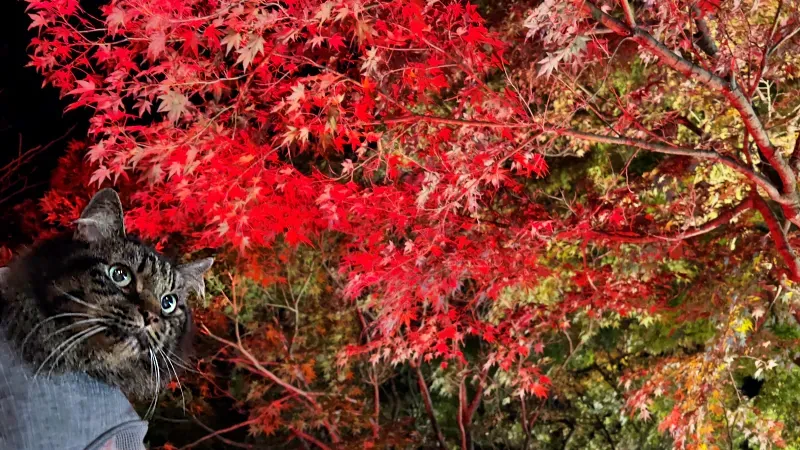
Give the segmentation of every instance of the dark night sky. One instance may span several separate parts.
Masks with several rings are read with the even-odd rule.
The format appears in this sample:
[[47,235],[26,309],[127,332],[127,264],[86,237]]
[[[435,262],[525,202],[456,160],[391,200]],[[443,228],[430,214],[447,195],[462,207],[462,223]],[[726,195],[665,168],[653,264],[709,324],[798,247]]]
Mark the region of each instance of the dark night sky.
[[[71,127],[75,127],[68,137],[77,138],[85,137],[89,118],[88,111],[74,111],[64,114],[65,102],[60,100],[58,90],[51,87],[42,87],[43,77],[32,68],[26,66],[28,62],[27,48],[36,31],[27,29],[31,21],[25,11],[27,3],[22,0],[2,0],[0,4],[0,168],[18,156],[21,138],[23,150],[46,144],[65,134]],[[19,226],[20,215],[10,211],[14,206],[27,199],[38,199],[47,189],[51,173],[65,149],[68,138],[52,146],[15,172],[13,176],[26,179],[27,183],[39,185],[20,194],[10,196],[0,185],[0,244],[13,248],[27,244],[30,238]]]
[[[27,47],[31,38],[35,36],[35,30],[27,30],[30,21],[25,10],[27,3],[21,0],[5,0],[0,7],[0,83],[0,166],[4,165],[17,155],[21,135],[23,148],[29,148],[47,143],[63,135],[70,127],[77,125],[70,137],[85,137],[88,122],[86,112],[63,112],[67,103],[59,99],[58,91],[51,87],[42,87],[43,77],[32,68],[25,66],[28,62]],[[39,156],[33,163],[22,169],[22,175],[29,176],[32,182],[47,181],[57,159],[63,153],[66,141],[53,146],[49,151]],[[46,186],[29,191],[25,195],[31,197],[42,195]],[[0,205],[0,214],[6,211],[10,203]],[[18,196],[11,203],[16,203],[23,199]]]

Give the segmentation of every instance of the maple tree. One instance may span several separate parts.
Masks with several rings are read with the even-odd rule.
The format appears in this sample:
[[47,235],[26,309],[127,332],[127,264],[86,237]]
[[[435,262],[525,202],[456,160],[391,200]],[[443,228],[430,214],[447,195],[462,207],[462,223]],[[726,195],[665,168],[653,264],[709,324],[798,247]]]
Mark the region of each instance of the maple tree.
[[[256,439],[296,440],[321,449],[418,445],[529,448],[535,443],[647,448],[669,439],[676,448],[723,448],[741,444],[799,446],[800,434],[786,427],[790,403],[768,402],[785,385],[796,385],[796,284],[800,279],[796,232],[800,222],[797,51],[800,12],[792,0],[668,2],[552,0],[477,5],[459,1],[257,0],[115,0],[92,12],[75,0],[26,0],[36,37],[31,44],[31,64],[77,108],[92,109],[89,145],[71,147],[40,206],[46,222],[66,226],[95,187],[112,183],[129,194],[129,226],[162,248],[226,252],[199,315],[205,351],[187,385],[195,415],[212,414],[222,398],[244,418],[187,445],[202,445],[244,428]],[[767,378],[763,396],[743,399],[741,381]],[[413,400],[395,394],[399,377]]]

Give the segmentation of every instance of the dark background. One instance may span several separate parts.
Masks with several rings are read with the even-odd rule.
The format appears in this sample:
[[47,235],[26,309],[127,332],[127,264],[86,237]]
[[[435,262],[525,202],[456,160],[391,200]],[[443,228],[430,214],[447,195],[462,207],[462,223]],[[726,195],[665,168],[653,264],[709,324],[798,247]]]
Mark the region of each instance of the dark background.
[[[9,189],[6,182],[0,182],[0,244],[12,248],[26,244],[31,237],[21,230],[20,214],[13,212],[14,207],[27,200],[39,199],[48,188],[50,176],[64,152],[70,139],[80,139],[86,137],[90,112],[86,110],[77,110],[65,113],[66,101],[61,100],[57,89],[43,85],[44,77],[29,66],[28,47],[37,30],[28,30],[31,20],[25,10],[27,3],[21,0],[0,0],[0,177],[8,172],[8,166],[23,152],[39,146],[51,145],[22,166],[14,167],[11,176],[18,183]],[[34,203],[24,207],[35,207]]]
[[50,173],[56,165],[58,157],[62,155],[69,139],[85,137],[89,118],[87,111],[74,111],[63,113],[67,103],[61,100],[57,89],[42,86],[44,78],[31,67],[26,67],[29,61],[27,51],[31,38],[36,37],[36,30],[28,30],[31,21],[25,10],[27,3],[20,0],[7,0],[0,3],[0,167],[4,167],[18,156],[21,141],[22,150],[49,143],[64,135],[69,129],[75,127],[67,138],[56,143],[19,170],[19,176],[27,176],[29,184],[39,184],[37,188],[32,188],[19,195],[15,195],[0,204],[0,214],[6,213],[10,207],[27,198],[38,198],[46,189]]

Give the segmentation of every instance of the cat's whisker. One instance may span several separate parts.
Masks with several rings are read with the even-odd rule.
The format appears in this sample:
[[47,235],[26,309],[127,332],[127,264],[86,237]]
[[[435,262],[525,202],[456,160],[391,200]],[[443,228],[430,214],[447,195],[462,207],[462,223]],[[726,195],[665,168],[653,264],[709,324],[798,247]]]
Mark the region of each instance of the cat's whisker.
[[182,369],[184,371],[195,374],[200,374],[203,373],[195,369],[182,364],[178,362],[173,359],[172,361],[175,366]]
[[55,286],[58,291],[62,294],[68,299],[85,307],[99,311],[102,313],[106,313],[103,309],[96,305],[93,305],[80,299],[69,293],[65,291],[61,288],[57,286]]
[[149,348],[154,352],[154,356],[157,364],[158,361],[157,358],[159,356],[155,352],[159,350],[159,343],[156,332],[151,328],[146,328],[145,330],[148,341]]
[[96,305],[91,304],[65,291],[56,285],[56,289],[68,299],[81,305],[99,312],[101,317],[106,317],[117,320],[126,325],[133,327],[138,327],[139,325],[132,321],[126,318],[121,310],[112,307],[111,311],[108,311]]
[[148,339],[149,342],[153,350],[157,350],[159,347],[160,342],[159,341],[157,332],[152,328],[149,327],[144,329],[147,335]]
[[[154,414],[157,403],[158,391],[158,387],[156,384],[154,391],[154,396],[150,403],[147,410],[145,414],[145,418],[149,418],[151,414]],[[151,374],[151,378],[155,378],[156,368],[155,356],[151,346],[148,350],[150,356]]]
[[67,297],[68,299],[81,305],[99,312],[101,316],[116,320],[125,325],[137,328],[140,326],[126,317],[125,318],[124,311],[112,307],[110,311],[108,311],[96,305],[93,305],[71,294],[56,286],[57,290]]
[[163,350],[165,351],[173,365],[173,367],[177,367],[189,372],[197,374],[201,374],[201,372],[187,365],[190,364],[169,349],[163,346]]
[[161,354],[164,360],[167,365],[169,371],[170,365],[181,394],[182,402],[182,407],[185,415],[186,413],[186,404],[184,392],[179,377],[175,368],[172,362],[168,356],[164,352],[160,347],[158,350]]
[[191,373],[200,374],[201,372],[191,367],[189,362],[183,359],[168,348],[164,348],[168,355],[172,357],[171,359],[174,365],[176,365],[184,370],[191,372]]
[[38,324],[33,327],[29,333],[25,336],[20,345],[20,347],[24,350],[25,345],[29,338],[41,327],[47,323],[60,318],[71,317],[77,317],[90,318],[95,317],[88,314],[82,313],[62,313],[48,318],[39,322]]
[[167,349],[166,351],[171,357],[173,364],[182,369],[191,373],[197,374],[201,374],[201,372],[192,367],[188,366],[189,363],[182,359],[177,355]]
[[49,370],[48,375],[49,376],[57,365],[61,358],[69,352],[73,348],[77,345],[81,343],[86,341],[93,336],[109,328],[102,325],[89,330],[95,330],[87,334],[78,339],[73,341],[68,347],[63,350],[59,356],[55,359],[51,365]]
[[[196,370],[189,367],[188,366],[189,363],[184,360],[177,355],[169,349],[161,345],[158,349],[162,350],[162,354],[164,354],[165,359],[168,359],[173,366],[173,370],[177,378],[177,372],[175,369],[176,365],[184,370],[198,374],[200,374],[200,372]],[[156,335],[157,336],[161,335],[162,341],[166,341],[165,333],[160,333],[156,330],[153,330]],[[176,358],[180,362],[175,362]],[[173,358],[169,358],[170,355]],[[184,364],[178,363],[183,362]]]
[[154,352],[154,360],[156,368],[156,382],[154,392],[154,413],[155,411],[155,406],[157,406],[157,401],[160,393],[161,381],[160,365],[159,365],[157,356]]
[[55,355],[60,353],[63,348],[82,338],[88,334],[106,329],[106,327],[101,326],[98,326],[82,331],[71,336],[62,343],[55,348],[45,359],[39,366],[34,374],[33,378],[35,379],[39,373],[48,361]]
[[104,318],[88,318],[90,319],[81,320],[65,326],[58,329],[52,333],[48,334],[44,339],[49,339],[54,336],[70,329],[83,325],[93,323],[98,323],[109,324],[108,320]]
[[42,361],[34,374],[33,378],[35,379],[43,368],[49,361],[52,357],[59,353],[62,349],[81,337],[88,332],[94,330],[94,328],[89,329],[81,331],[70,336],[66,339],[53,350],[49,353],[47,357]]
[[111,311],[107,311],[99,306],[91,304],[71,294],[56,286],[56,289],[68,299],[81,305],[99,312],[103,317],[107,317],[118,321],[122,324],[135,328],[139,328],[139,325],[125,317],[123,312],[121,310],[112,307]]
[[158,356],[153,350],[158,348],[157,346],[158,342],[151,329],[147,329],[146,332],[150,354],[154,370],[154,376],[155,380],[154,389],[154,396],[152,404],[153,410],[153,414],[157,405],[157,400],[160,393],[161,381],[160,366],[158,362]]
[[[154,366],[153,359],[153,355],[152,350],[149,350],[150,364],[150,370],[151,378],[155,377],[154,376],[153,373],[155,365]],[[153,407],[153,401],[151,400],[145,413],[144,417],[146,420],[149,416],[150,412]]]

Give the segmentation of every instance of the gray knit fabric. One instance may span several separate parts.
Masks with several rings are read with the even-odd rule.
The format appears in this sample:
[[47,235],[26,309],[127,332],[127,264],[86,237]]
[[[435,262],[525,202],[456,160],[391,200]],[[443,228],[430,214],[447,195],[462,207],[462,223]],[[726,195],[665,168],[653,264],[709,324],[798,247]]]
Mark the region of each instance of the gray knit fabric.
[[147,423],[141,420],[121,391],[98,381],[84,374],[68,374],[47,376],[46,371],[34,379],[31,367],[19,358],[0,331],[0,450],[144,450],[143,440],[147,429]]

